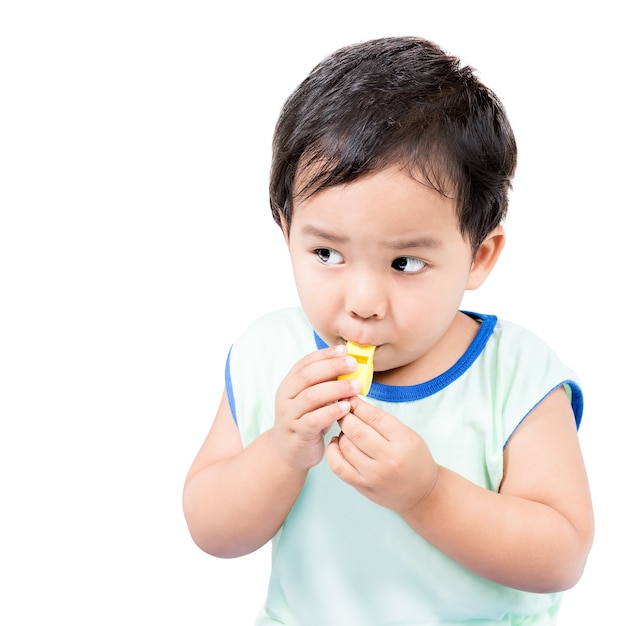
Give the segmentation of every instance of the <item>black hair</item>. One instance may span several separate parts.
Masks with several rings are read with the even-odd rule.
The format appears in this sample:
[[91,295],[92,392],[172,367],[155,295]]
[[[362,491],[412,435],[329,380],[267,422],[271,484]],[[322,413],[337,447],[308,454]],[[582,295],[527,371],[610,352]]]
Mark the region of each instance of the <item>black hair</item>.
[[492,91],[479,81],[472,67],[462,67],[458,58],[450,56],[434,43],[417,37],[392,37],[373,40],[341,48],[317,65],[285,102],[274,132],[270,187],[270,204],[274,219],[280,224],[281,216],[290,227],[297,176],[307,181],[297,193],[306,197],[326,188],[351,182],[364,175],[396,165],[446,196],[455,199],[460,231],[469,241],[474,251],[491,231],[503,221],[508,207],[508,194],[516,167],[517,151],[513,133],[501,102]]

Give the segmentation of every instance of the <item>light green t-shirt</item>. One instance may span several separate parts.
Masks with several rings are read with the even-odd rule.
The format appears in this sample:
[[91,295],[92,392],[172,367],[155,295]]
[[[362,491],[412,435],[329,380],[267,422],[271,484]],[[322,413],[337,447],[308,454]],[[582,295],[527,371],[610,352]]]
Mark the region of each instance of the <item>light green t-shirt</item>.
[[[302,492],[272,543],[272,570],[266,601],[256,625],[321,626],[407,626],[411,625],[536,626],[553,625],[562,594],[535,594],[501,586],[474,574],[426,542],[396,513],[372,502],[335,476],[324,460],[310,470]],[[470,314],[482,323],[472,345],[453,367],[431,381],[413,386],[389,386],[373,382],[367,401],[392,414],[419,433],[427,443],[436,461],[483,487],[497,492],[503,475],[503,449],[520,422],[554,388],[563,385],[569,394],[578,425],[582,412],[582,397],[576,377],[537,336],[518,326],[489,316]],[[227,363],[227,393],[245,447],[273,424],[275,390],[294,363],[305,355],[324,346],[299,307],[274,312],[257,320],[232,346]],[[327,440],[338,432],[337,426],[327,434]]]

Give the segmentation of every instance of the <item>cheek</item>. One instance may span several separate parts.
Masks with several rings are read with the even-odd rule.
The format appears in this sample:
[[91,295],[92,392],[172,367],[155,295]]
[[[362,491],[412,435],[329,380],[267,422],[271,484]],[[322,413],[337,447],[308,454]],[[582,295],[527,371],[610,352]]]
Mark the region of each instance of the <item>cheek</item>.
[[443,306],[454,306],[460,303],[466,290],[469,273],[469,265],[461,262],[457,262],[447,271],[437,275],[431,288],[432,296]]
[[428,328],[438,328],[449,323],[460,307],[465,291],[465,283],[463,277],[437,273],[433,273],[415,289],[396,289],[393,295],[393,305],[394,317],[400,325],[410,334],[412,328],[419,327],[420,333],[427,332]]
[[310,320],[313,322],[313,317],[323,317],[324,311],[330,311],[336,303],[336,299],[333,295],[336,285],[336,281],[330,280],[328,274],[329,273],[319,272],[317,267],[311,263],[309,259],[292,259],[292,267],[295,284],[301,304]]

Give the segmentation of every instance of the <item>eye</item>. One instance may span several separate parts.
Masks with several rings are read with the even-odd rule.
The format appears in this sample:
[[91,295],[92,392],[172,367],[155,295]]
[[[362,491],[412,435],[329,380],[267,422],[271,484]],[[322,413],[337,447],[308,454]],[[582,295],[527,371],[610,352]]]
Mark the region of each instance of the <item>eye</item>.
[[412,257],[397,257],[391,264],[393,268],[401,272],[413,274],[422,271],[426,267],[426,263],[418,258]]
[[326,248],[318,248],[314,250],[314,252],[322,263],[328,265],[337,265],[343,262],[341,254],[334,250]]

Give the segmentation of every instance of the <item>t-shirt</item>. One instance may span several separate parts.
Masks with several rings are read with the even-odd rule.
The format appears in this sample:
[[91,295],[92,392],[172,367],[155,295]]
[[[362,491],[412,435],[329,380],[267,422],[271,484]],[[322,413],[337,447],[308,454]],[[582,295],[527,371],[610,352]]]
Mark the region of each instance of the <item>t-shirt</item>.
[[[489,581],[470,571],[428,543],[395,512],[374,503],[338,478],[324,460],[310,470],[301,494],[272,542],[272,570],[265,604],[256,625],[283,624],[293,626],[471,625],[476,626],[510,625],[539,626],[553,624],[561,601],[561,593],[539,594],[512,589]],[[503,475],[503,451],[509,438],[532,409],[555,388],[563,385],[569,396],[578,426],[582,413],[582,394],[575,375],[539,337],[517,325],[486,315],[467,313],[480,322],[480,329],[464,355],[447,371],[426,383],[410,386],[392,386],[373,382],[366,401],[388,412],[422,435],[436,461],[486,489],[498,491]],[[254,322],[232,346],[227,362],[226,385],[231,410],[245,447],[273,425],[276,388],[296,361],[324,345],[299,307],[272,312]],[[340,431],[336,424],[326,435],[326,442]]]

